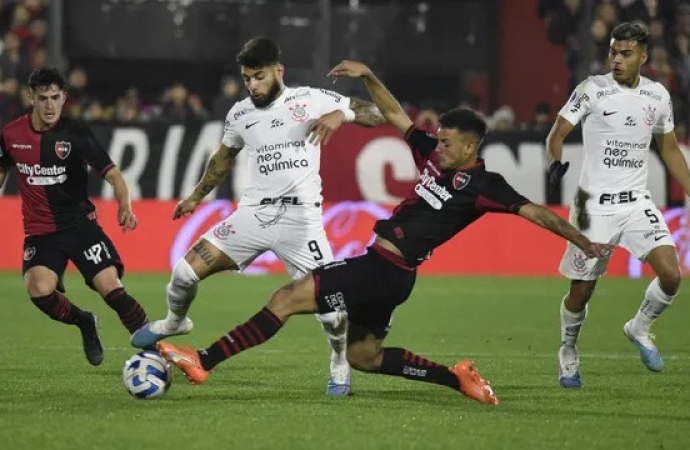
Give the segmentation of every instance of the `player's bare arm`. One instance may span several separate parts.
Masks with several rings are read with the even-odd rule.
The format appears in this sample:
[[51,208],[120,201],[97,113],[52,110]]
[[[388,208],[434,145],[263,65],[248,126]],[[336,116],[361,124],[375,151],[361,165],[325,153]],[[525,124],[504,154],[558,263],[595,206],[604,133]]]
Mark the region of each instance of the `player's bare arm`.
[[344,60],[330,71],[328,75],[335,81],[340,77],[363,78],[366,87],[370,94],[375,105],[382,116],[402,133],[404,133],[414,124],[400,104],[385,86],[373,73],[366,65],[358,62]]
[[549,191],[555,192],[560,185],[560,181],[567,171],[570,164],[569,162],[562,163],[563,142],[574,127],[568,120],[558,115],[555,122],[550,131],[546,139],[547,155],[549,162]]
[[133,214],[129,189],[124,178],[118,168],[114,167],[107,171],[104,177],[107,182],[112,186],[115,197],[118,203],[118,222],[123,232],[134,230],[137,226],[137,217]]
[[546,139],[546,144],[549,161],[551,165],[553,162],[562,160],[563,144],[564,140],[570,133],[574,127],[569,121],[558,115]]
[[688,196],[690,196],[690,172],[686,161],[678,145],[674,130],[664,134],[655,134],[655,140],[659,149],[660,154],[667,168],[676,181],[681,185]]
[[593,243],[568,222],[544,206],[529,203],[520,207],[519,215],[541,227],[546,229],[566,239],[574,244],[583,251],[586,256],[590,258],[606,258],[614,248],[608,244]]
[[204,197],[219,185],[234,164],[234,159],[242,148],[228,147],[221,143],[218,149],[210,156],[208,164],[201,179],[190,196],[180,201],[175,208],[173,215],[174,220],[191,214]]

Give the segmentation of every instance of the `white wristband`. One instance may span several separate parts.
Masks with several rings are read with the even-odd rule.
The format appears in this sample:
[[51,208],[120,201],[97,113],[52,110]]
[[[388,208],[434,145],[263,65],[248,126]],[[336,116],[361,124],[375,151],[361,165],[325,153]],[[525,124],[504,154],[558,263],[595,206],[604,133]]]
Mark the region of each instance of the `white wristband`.
[[347,109],[343,111],[345,119],[344,118],[345,122],[352,122],[354,121],[356,116],[355,112],[351,109],[347,108],[349,109]]

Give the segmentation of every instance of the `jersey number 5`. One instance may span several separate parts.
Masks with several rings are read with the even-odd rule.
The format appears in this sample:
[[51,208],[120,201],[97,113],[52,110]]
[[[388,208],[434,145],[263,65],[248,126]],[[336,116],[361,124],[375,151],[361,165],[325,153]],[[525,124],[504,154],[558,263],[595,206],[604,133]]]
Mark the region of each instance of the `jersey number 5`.
[[651,209],[647,209],[646,211],[645,209],[645,215],[650,219],[650,223],[653,224],[659,223],[660,219],[658,217]]

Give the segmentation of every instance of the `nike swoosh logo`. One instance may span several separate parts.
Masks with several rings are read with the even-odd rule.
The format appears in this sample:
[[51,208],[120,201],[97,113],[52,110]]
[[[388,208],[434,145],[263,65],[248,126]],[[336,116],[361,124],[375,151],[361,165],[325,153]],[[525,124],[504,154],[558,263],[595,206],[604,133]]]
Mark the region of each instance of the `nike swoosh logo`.
[[245,125],[245,129],[248,129],[253,126],[259,123],[261,121],[258,121],[248,124]]
[[656,241],[660,241],[658,240],[662,239],[667,236],[665,233],[664,235],[658,236],[654,236],[654,240]]
[[606,109],[603,113],[604,116],[607,116],[612,115],[617,113],[619,111],[606,111]]

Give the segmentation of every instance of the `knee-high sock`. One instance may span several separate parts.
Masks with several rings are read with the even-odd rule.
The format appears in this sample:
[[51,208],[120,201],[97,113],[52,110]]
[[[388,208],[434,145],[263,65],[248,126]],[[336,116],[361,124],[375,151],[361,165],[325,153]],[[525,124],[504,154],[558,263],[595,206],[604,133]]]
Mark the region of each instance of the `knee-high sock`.
[[85,312],[72,303],[67,297],[58,291],[55,291],[47,296],[35,297],[31,297],[31,301],[45,314],[54,320],[71,325],[78,325],[80,320],[85,316]]
[[183,258],[178,261],[173,270],[170,281],[167,286],[167,301],[169,310],[166,319],[167,324],[172,328],[177,328],[180,322],[185,318],[193,300],[197,295],[199,278],[187,261]]
[[244,323],[236,327],[207,348],[199,351],[199,356],[204,369],[210,370],[221,362],[243,351],[255,346],[262,344],[275,335],[283,325],[283,322],[267,308],[265,307]]
[[334,353],[334,358],[333,362],[336,364],[345,364],[347,361],[346,355],[347,339],[347,315],[343,312],[333,312],[329,313],[316,315],[326,335],[330,345]]
[[579,337],[581,328],[586,318],[588,310],[588,304],[581,312],[572,312],[566,309],[565,305],[565,301],[568,295],[566,294],[560,306],[561,338],[562,345],[573,347],[575,346]]
[[129,295],[123,287],[114,290],[109,293],[104,298],[109,307],[117,313],[121,322],[131,334],[132,333],[148,322],[146,314],[142,307],[134,298]]
[[458,378],[450,371],[448,367],[415,354],[406,349],[400,348],[384,348],[381,367],[374,372],[389,375],[403,377],[412,380],[427,382],[447,386],[457,390],[460,388]]
[[646,290],[644,299],[635,317],[633,322],[635,329],[639,332],[648,333],[652,324],[672,302],[676,295],[668,295],[662,290],[658,278],[655,278],[649,285]]

